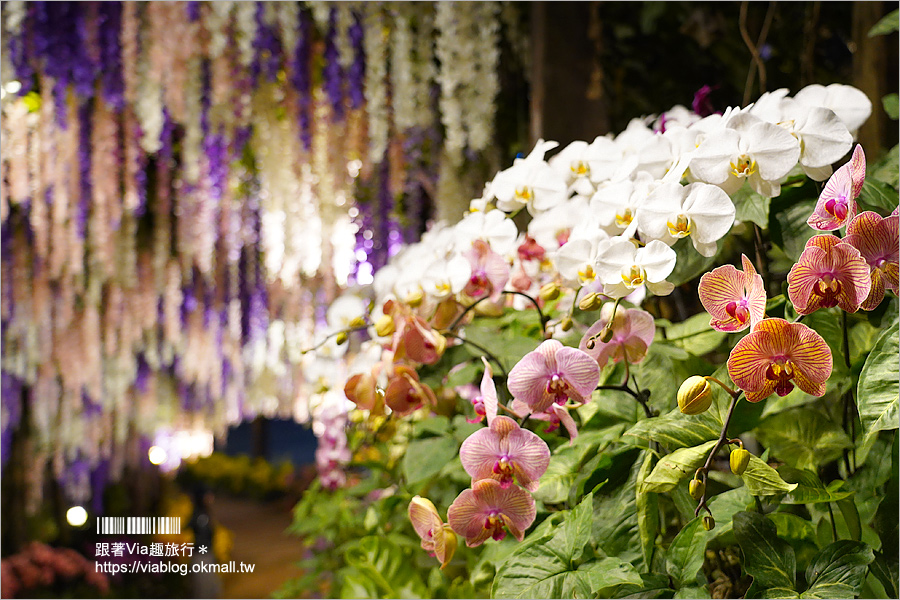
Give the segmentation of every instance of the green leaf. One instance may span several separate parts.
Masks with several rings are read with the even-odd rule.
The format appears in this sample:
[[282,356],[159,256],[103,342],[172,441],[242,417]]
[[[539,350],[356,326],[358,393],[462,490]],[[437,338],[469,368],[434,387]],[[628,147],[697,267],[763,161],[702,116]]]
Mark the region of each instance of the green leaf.
[[708,504],[717,525],[713,531],[714,537],[720,537],[732,531],[732,521],[735,514],[747,510],[749,505],[753,503],[752,498],[745,485],[741,487],[729,490],[715,496],[708,500]]
[[896,321],[877,341],[864,366],[860,375],[857,394],[857,404],[862,425],[868,436],[878,431],[898,428],[898,379],[900,372],[898,365],[898,325]]
[[669,586],[669,580],[668,576],[660,573],[642,573],[640,576],[642,580],[640,584],[626,584],[618,588],[616,598],[668,598],[672,597],[673,591]]
[[689,448],[681,448],[661,458],[640,487],[641,493],[654,492],[667,492],[676,486],[680,480],[693,474],[704,462],[709,452],[716,443],[715,439],[701,445]]
[[808,226],[807,220],[814,210],[816,202],[815,200],[803,200],[778,212],[770,211],[769,229],[771,241],[782,250],[789,261],[795,262],[803,251],[806,243],[816,232]]
[[598,550],[608,556],[616,556],[628,562],[634,563],[641,559],[642,555],[636,507],[636,492],[638,477],[644,459],[642,455],[634,462],[626,483],[607,489],[606,485],[595,497],[592,537],[597,542]]
[[887,593],[889,598],[898,598],[898,579],[897,566],[896,562],[892,563],[886,559],[884,555],[879,552],[874,552],[875,559],[869,566],[871,571],[881,583]]
[[674,324],[666,328],[666,342],[683,349],[695,356],[703,356],[716,349],[726,337],[726,333],[712,329],[709,324],[710,317],[708,313],[704,312],[693,316],[680,323]]
[[704,599],[711,598],[709,591],[705,586],[703,587],[695,585],[693,586],[688,586],[680,588],[673,597],[676,599]]
[[860,594],[868,566],[874,559],[873,551],[867,544],[855,541],[841,540],[824,547],[807,568],[806,575],[809,587],[800,598],[854,598]]
[[444,416],[434,416],[414,423],[413,428],[413,437],[423,437],[424,434],[445,435],[450,431],[450,422],[448,418]]
[[425,590],[424,583],[410,564],[409,556],[390,539],[378,536],[367,536],[361,538],[345,551],[344,555],[348,568],[342,569],[338,579],[342,582],[342,597],[359,597],[363,598],[382,597],[404,598],[420,596]]
[[859,201],[878,212],[889,212],[898,207],[898,194],[896,190],[888,184],[875,179],[867,178],[864,183],[862,190],[859,197]]
[[860,541],[862,534],[862,527],[859,513],[854,496],[849,496],[837,502],[837,504],[843,516],[851,536],[856,541]]
[[767,496],[789,492],[796,488],[797,484],[788,483],[781,478],[778,472],[762,460],[754,455],[751,455],[750,461],[745,471],[741,476],[750,493],[755,496]]
[[797,485],[787,496],[782,499],[783,504],[810,504],[828,502],[836,502],[851,495],[853,491],[841,491],[844,482],[840,480],[833,481],[826,487],[813,471],[798,469],[786,465],[779,467],[778,472],[785,481]]
[[673,540],[666,553],[666,571],[673,579],[679,588],[694,582],[698,572],[703,564],[707,542],[711,534],[702,527],[703,516],[695,518],[682,528]]
[[878,21],[868,32],[868,37],[873,37],[890,34],[891,33],[898,30],[898,10],[894,10]]
[[585,461],[610,444],[613,440],[618,439],[625,426],[620,424],[597,431],[583,433],[576,438],[573,444],[565,444],[557,448],[552,456],[547,470],[541,478],[538,489],[534,494],[535,498],[547,504],[556,504],[564,502],[568,499],[577,476]]
[[[659,519],[658,498],[655,493],[642,493],[637,490],[635,499],[637,512],[638,528],[645,565],[649,571],[652,565],[652,559],[655,547],[655,541],[659,531]],[[653,469],[653,454],[646,452],[638,475],[636,491]]]
[[684,415],[677,408],[665,415],[649,419],[643,419],[624,433],[625,441],[639,445],[645,446],[652,442],[657,442],[670,450],[679,448],[696,446],[710,440],[718,439],[723,424],[720,404],[714,399],[713,404],[709,410],[699,415]]
[[767,229],[769,224],[769,211],[771,199],[756,193],[750,187],[745,185],[732,196],[736,210],[735,218],[737,221],[750,222],[754,223],[763,229]]
[[677,287],[694,279],[706,272],[715,264],[721,245],[714,256],[710,257],[705,257],[699,254],[694,248],[691,241],[687,238],[683,238],[674,244],[672,247],[676,254],[677,259],[675,268],[667,278],[667,280]]
[[784,588],[770,588],[762,592],[762,594],[758,597],[766,599],[795,599],[800,598],[800,595],[792,589]]
[[882,99],[883,106],[886,113],[892,120],[897,120],[900,113],[900,98],[896,92],[885,96]]
[[403,473],[406,480],[410,484],[419,482],[438,473],[447,463],[455,459],[459,447],[457,441],[451,437],[436,437],[417,440],[410,443],[404,456],[402,462]]
[[780,588],[786,590],[793,590],[795,586],[795,577],[796,563],[794,551],[788,543],[778,538],[775,525],[761,513],[741,512],[734,515],[733,522],[733,530],[744,555],[743,570],[754,577],[754,584],[762,588]]
[[815,529],[811,522],[795,514],[783,512],[776,512],[766,516],[776,525],[776,528],[778,537],[786,540],[797,541],[803,541],[815,544],[817,540]]
[[895,189],[900,185],[900,154],[900,146],[895,145],[877,164],[873,166],[868,178],[878,180],[888,184]]
[[493,583],[492,596],[496,598],[552,598],[593,597],[597,590],[616,585],[630,583],[640,583],[640,578],[633,566],[617,558],[608,558],[601,561],[578,564],[591,540],[593,496],[589,494],[574,510],[568,512],[562,525],[551,530],[550,534],[521,543],[499,568]]
[[844,449],[851,446],[850,440],[840,427],[829,420],[820,412],[810,408],[800,407],[782,412],[764,419],[755,430],[756,436],[763,445],[771,449],[773,456],[799,469],[814,469],[839,457]]

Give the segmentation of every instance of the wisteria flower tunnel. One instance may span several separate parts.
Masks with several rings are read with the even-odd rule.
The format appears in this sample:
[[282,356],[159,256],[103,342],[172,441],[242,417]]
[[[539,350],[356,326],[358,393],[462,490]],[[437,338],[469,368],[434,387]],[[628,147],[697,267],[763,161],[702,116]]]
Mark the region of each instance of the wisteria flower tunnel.
[[0,66],[0,220],[2,224],[2,597],[605,598],[898,598],[898,272],[900,234],[896,2],[807,2],[167,2],[3,2]]

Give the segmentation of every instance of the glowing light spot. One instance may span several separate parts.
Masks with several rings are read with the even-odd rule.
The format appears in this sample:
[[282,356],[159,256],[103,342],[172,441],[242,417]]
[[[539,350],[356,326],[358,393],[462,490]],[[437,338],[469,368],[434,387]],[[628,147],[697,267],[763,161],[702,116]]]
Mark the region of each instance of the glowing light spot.
[[74,527],[81,527],[87,522],[88,516],[87,512],[82,506],[75,506],[68,509],[66,516],[67,522]]
[[158,446],[151,446],[148,451],[148,458],[151,463],[155,465],[160,465],[166,462],[168,457],[168,453],[162,448]]

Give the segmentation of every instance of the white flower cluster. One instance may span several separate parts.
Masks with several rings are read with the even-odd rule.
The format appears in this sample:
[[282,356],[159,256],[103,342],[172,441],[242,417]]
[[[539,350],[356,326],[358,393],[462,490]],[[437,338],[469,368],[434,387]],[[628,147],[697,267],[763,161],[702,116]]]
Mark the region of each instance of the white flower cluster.
[[[780,193],[780,185],[797,166],[816,180],[825,178],[834,163],[851,149],[852,133],[872,111],[868,99],[853,87],[835,85],[827,87],[811,86],[789,99],[786,89],[764,95],[757,104],[702,118],[679,106],[664,115],[665,131],[653,131],[644,120],[634,119],[620,135],[599,137],[591,143],[577,140],[547,160],[544,155],[557,147],[556,142],[539,141],[531,153],[495,175],[482,198],[472,201],[469,214],[453,226],[439,224],[424,236],[422,241],[401,251],[375,278],[376,307],[389,298],[425,300],[436,304],[449,297],[476,299],[486,295],[496,298],[504,291],[536,292],[542,285],[553,282],[589,293],[640,299],[646,291],[663,296],[674,288],[666,279],[676,265],[675,241],[689,237],[696,251],[707,257],[715,255],[718,241],[730,231],[737,213],[730,196],[745,184],[761,195],[772,197]],[[525,209],[533,216],[525,231],[519,232],[509,216]]]

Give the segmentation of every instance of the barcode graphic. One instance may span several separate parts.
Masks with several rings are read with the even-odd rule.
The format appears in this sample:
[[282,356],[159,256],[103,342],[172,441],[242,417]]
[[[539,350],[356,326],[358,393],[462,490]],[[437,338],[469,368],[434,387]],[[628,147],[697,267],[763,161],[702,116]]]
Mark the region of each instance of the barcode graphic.
[[97,517],[97,534],[179,534],[181,529],[181,517]]

